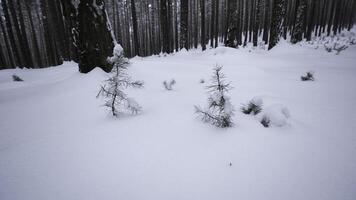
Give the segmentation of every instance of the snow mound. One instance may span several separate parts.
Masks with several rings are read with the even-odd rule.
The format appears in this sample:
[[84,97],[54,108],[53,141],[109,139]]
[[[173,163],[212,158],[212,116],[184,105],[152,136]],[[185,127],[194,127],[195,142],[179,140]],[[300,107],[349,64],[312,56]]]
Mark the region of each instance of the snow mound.
[[269,119],[269,122],[271,126],[282,127],[287,125],[288,124],[288,120],[290,117],[290,113],[289,109],[285,106],[280,104],[274,104],[264,109],[260,116],[260,121],[264,118]]
[[252,103],[257,106],[260,106],[260,108],[263,104],[263,99],[260,97],[256,97],[258,96],[252,98],[254,99],[251,100],[251,104]]

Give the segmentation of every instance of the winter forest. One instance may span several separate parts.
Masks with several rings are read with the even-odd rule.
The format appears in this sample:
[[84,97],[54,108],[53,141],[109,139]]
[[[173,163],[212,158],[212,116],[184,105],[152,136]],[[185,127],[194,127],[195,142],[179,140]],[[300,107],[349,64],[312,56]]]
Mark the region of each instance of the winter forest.
[[218,200],[356,200],[356,194],[356,22],[356,0],[0,0],[0,200],[21,200],[25,199],[50,200]]
[[[255,46],[268,44],[268,49],[274,48],[281,36],[295,44],[305,38],[308,42],[314,37],[335,35],[343,30],[350,30],[354,24],[356,5],[354,0],[222,0],[144,0],[140,1],[130,0],[86,0],[2,0],[0,13],[1,17],[1,35],[0,68],[12,68],[16,67],[37,68],[59,65],[66,61],[74,60],[81,63],[90,62],[85,54],[92,55],[93,49],[87,49],[86,42],[99,44],[99,48],[95,47],[103,57],[111,54],[111,46],[113,39],[123,46],[127,57],[156,55],[162,52],[167,53],[177,52],[183,48],[189,50],[201,46],[203,51],[208,47],[216,48],[220,45],[236,48],[246,46],[248,42]],[[86,72],[92,68],[84,65],[82,71]],[[98,26],[97,30],[90,30],[94,26]],[[98,38],[97,41],[91,38]]]

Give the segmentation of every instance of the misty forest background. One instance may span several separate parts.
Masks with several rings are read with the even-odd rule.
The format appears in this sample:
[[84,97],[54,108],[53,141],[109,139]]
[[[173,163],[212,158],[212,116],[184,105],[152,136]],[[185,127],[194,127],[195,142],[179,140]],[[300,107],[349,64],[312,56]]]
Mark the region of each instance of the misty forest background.
[[106,72],[112,69],[105,59],[112,54],[112,50],[116,42],[121,44],[127,57],[156,55],[162,53],[171,53],[176,52],[184,48],[188,50],[194,48],[214,48],[221,45],[237,48],[243,47],[250,43],[254,46],[261,46],[268,45],[268,49],[272,49],[281,37],[293,43],[327,35],[334,35],[346,29],[351,30],[355,21],[356,0],[24,0],[23,0],[1,0],[0,13],[0,69],[20,67],[37,68],[60,65],[65,61],[75,61],[79,63],[79,71],[86,73],[96,67],[102,67]]

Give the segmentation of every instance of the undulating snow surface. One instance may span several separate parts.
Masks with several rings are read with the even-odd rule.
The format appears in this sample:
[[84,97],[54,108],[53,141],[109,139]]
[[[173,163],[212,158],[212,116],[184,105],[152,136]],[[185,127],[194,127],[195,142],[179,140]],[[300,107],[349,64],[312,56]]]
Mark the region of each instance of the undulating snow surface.
[[[143,108],[143,112],[135,117],[124,113],[118,118],[113,118],[102,105],[104,101],[95,98],[102,82],[108,76],[98,68],[88,74],[80,74],[75,63],[66,63],[62,66],[37,70],[17,69],[0,71],[0,200],[99,200],[304,200],[356,200],[356,47],[352,46],[338,55],[310,47],[292,46],[283,42],[269,53],[263,50],[233,49],[221,47],[203,52],[197,51],[182,52],[172,55],[132,59],[129,71],[133,78],[145,82],[145,89],[127,91]],[[194,114],[194,105],[205,105],[207,100],[206,89],[215,64],[224,65],[223,71],[234,88],[230,93],[231,101],[235,108],[234,128],[220,129],[200,121]],[[263,111],[257,116],[242,114],[239,107],[254,98],[260,98],[263,102]],[[265,128],[259,122],[261,115],[268,113],[276,116],[278,125]],[[309,71],[315,71],[315,81],[300,82],[300,76]],[[167,91],[163,86],[163,80],[176,80],[173,90]],[[12,82],[12,74],[18,74],[25,82]]]

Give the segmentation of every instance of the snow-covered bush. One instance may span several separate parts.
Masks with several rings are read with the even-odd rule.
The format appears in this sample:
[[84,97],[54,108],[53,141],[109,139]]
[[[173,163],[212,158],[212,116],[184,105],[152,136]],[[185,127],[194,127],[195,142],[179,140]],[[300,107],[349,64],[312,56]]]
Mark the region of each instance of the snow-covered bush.
[[280,127],[286,126],[288,123],[288,118],[290,118],[290,113],[287,107],[284,106],[279,104],[275,104],[266,108],[259,116],[260,118],[260,123],[265,127],[275,126]]
[[123,111],[125,109],[129,111],[134,114],[140,112],[141,108],[137,102],[133,99],[128,97],[126,93],[125,94],[123,90],[129,87],[138,88],[143,88],[143,81],[134,81],[130,78],[126,72],[127,68],[129,64],[128,59],[123,56],[123,50],[120,44],[116,44],[113,51],[113,56],[107,59],[113,66],[110,76],[106,81],[106,85],[102,85],[97,97],[101,96],[105,98],[105,102],[104,106],[109,107],[113,115],[113,116],[117,116],[119,112]]
[[163,85],[166,90],[173,90],[173,86],[177,83],[176,82],[173,78],[170,82],[165,81],[164,80]]
[[202,84],[206,83],[205,82],[205,80],[204,79],[200,79],[199,83]]
[[254,98],[245,105],[244,104],[241,108],[241,111],[245,114],[251,114],[255,115],[259,114],[262,110],[263,100],[260,98],[254,97],[256,98]]
[[261,120],[260,122],[264,127],[268,128],[270,125],[270,119],[265,115],[264,115]]
[[21,79],[18,75],[14,74],[13,76],[12,74],[13,81],[20,82],[18,81],[23,81],[23,79]]
[[345,44],[337,43],[335,43],[333,49],[334,50],[336,51],[336,55],[339,55],[341,51],[343,51],[347,49],[349,47]]
[[221,71],[223,66],[216,66],[214,69],[214,74],[212,77],[212,81],[211,85],[207,86],[208,92],[209,92],[208,105],[206,109],[203,109],[198,106],[195,106],[195,111],[204,122],[207,122],[222,128],[229,127],[233,126],[232,117],[234,114],[234,110],[233,106],[230,101],[230,98],[226,94],[231,88],[230,83],[225,83],[225,75]]
[[336,53],[334,54],[338,55],[343,51],[347,49],[350,45],[355,45],[356,43],[356,37],[355,33],[348,31],[344,31],[341,33],[336,35],[332,35],[328,36],[327,35],[323,35],[320,37],[312,37],[310,41],[303,41],[302,40],[301,45],[306,45],[311,47],[315,49],[322,48],[324,48],[327,52],[332,53]]
[[308,71],[310,72],[306,72],[306,74],[302,76],[301,75],[301,80],[304,81],[314,81],[315,80],[314,77],[314,72]]
[[333,47],[333,46],[328,43],[325,43],[324,46],[325,50],[330,53],[331,51],[332,53]]

